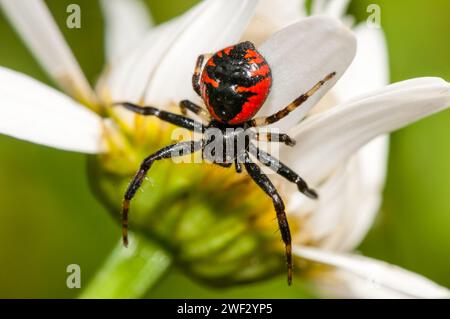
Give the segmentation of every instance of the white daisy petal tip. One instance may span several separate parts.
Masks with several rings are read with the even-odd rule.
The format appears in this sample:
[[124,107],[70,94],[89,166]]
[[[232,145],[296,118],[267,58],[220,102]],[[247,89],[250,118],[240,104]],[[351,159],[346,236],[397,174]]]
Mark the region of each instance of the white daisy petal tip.
[[268,115],[282,109],[300,95],[304,93],[330,73],[335,71],[336,75],[288,117],[280,121],[276,126],[282,129],[291,127],[302,119],[305,115],[325,94],[339,79],[343,75],[355,56],[356,50],[356,38],[352,31],[335,18],[323,16],[316,16],[306,18],[283,29],[276,33],[260,46],[259,50],[267,60],[272,70],[273,82],[271,92],[265,104],[257,116]]
[[358,255],[338,253],[302,246],[293,246],[294,255],[307,260],[331,266],[335,269],[331,276],[325,276],[322,278],[317,278],[317,284],[328,291],[332,291],[342,297],[365,298],[450,298],[450,290],[437,284],[430,280],[420,275],[382,261]]
[[23,140],[59,149],[90,154],[100,153],[106,151],[106,147],[103,143],[103,130],[102,119],[95,113],[87,109],[69,97],[21,73],[0,67],[0,133]]

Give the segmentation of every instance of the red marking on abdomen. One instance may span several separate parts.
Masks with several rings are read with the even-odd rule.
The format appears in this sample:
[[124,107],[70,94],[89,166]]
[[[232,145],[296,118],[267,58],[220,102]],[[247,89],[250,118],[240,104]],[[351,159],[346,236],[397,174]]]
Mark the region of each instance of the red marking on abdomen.
[[208,72],[203,72],[201,81],[204,83],[206,83],[211,84],[213,87],[217,88],[219,85],[217,81],[213,79],[211,79],[207,73]]
[[259,69],[254,70],[251,74],[253,77],[256,76],[262,76],[264,77],[268,75],[270,71],[270,69],[268,65],[266,64],[263,65],[258,68]]
[[248,120],[252,118],[259,110],[263,104],[269,93],[271,84],[271,77],[266,77],[255,85],[249,88],[243,87],[239,87],[237,91],[240,92],[251,92],[256,94],[250,97],[246,103],[242,107],[242,111],[239,113],[232,119],[227,123],[232,124],[239,124]]

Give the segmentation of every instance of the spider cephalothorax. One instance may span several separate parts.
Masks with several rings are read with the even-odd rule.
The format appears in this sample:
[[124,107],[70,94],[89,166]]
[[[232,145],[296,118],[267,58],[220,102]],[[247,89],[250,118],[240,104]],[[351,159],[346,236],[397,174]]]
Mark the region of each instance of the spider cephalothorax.
[[[203,133],[203,138],[199,140],[179,142],[165,147],[144,159],[138,171],[128,187],[124,197],[122,215],[123,242],[127,246],[128,213],[131,201],[154,161],[201,151],[205,158],[218,165],[225,167],[235,165],[236,171],[240,174],[242,164],[250,176],[263,191],[272,199],[282,237],[285,244],[288,270],[288,284],[292,279],[292,268],[291,235],[283,201],[276,188],[256,163],[251,160],[250,154],[261,163],[297,186],[300,192],[311,198],[317,198],[317,193],[295,172],[270,154],[258,148],[252,141],[263,139],[273,142],[281,142],[292,147],[295,143],[288,135],[273,133],[260,134],[250,129],[271,124],[285,117],[313,95],[323,84],[334,76],[335,72],[329,74],[317,83],[308,91],[302,94],[283,109],[267,117],[253,118],[264,103],[269,93],[272,81],[270,67],[264,57],[257,51],[252,43],[247,41],[225,48],[210,56],[204,67],[205,54],[198,57],[192,80],[193,88],[197,94],[201,96],[206,106],[206,109],[187,100],[180,101],[181,115],[161,110],[152,106],[141,106],[127,102],[117,103],[134,112],[144,115],[155,116],[162,120],[190,130]],[[217,145],[240,145],[230,153],[226,147],[215,149],[211,152],[207,152],[213,142]],[[186,116],[187,109],[204,119],[207,123],[200,122]]]

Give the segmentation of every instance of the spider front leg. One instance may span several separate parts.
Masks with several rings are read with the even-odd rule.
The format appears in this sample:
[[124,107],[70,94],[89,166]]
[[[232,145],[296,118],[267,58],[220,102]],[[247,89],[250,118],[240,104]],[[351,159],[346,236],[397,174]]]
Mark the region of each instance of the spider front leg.
[[128,214],[130,206],[130,203],[132,199],[141,185],[148,171],[154,162],[158,160],[187,155],[197,151],[201,149],[203,144],[201,141],[187,141],[174,144],[163,148],[144,159],[140,166],[140,168],[130,183],[125,193],[122,208],[122,234],[124,247],[128,245]]
[[179,106],[183,115],[187,115],[187,110],[189,110],[200,117],[207,122],[208,122],[212,119],[211,118],[208,112],[200,106],[188,100],[182,100],[179,104]]
[[193,76],[192,77],[192,85],[195,92],[200,96],[201,96],[200,87],[200,77],[203,63],[205,59],[213,55],[211,54],[202,54],[198,56],[195,67]]
[[296,184],[299,191],[308,197],[313,199],[317,199],[318,195],[315,190],[310,188],[304,180],[295,172],[277,159],[272,156],[268,153],[258,148],[251,143],[249,147],[249,152],[254,156],[263,164],[289,181]]
[[285,247],[286,258],[287,262],[288,278],[288,284],[290,285],[292,281],[293,262],[292,257],[292,252],[291,235],[287,218],[285,211],[285,206],[281,197],[275,187],[266,175],[264,175],[258,165],[252,162],[247,154],[245,154],[245,160],[244,165],[249,175],[264,192],[271,197],[276,213],[279,227]]
[[140,114],[144,116],[155,116],[164,121],[187,129],[193,131],[204,132],[205,128],[202,123],[196,121],[190,118],[186,117],[173,113],[161,110],[152,106],[141,106],[128,102],[118,102],[113,105],[121,105],[132,112]]
[[292,102],[287,106],[281,110],[267,117],[256,118],[247,122],[248,125],[254,127],[259,126],[263,126],[271,124],[276,122],[282,119],[297,108],[306,101],[322,87],[325,83],[333,78],[336,74],[336,72],[331,72],[333,73],[328,74],[325,78],[317,83],[309,90],[305,93],[301,95]]

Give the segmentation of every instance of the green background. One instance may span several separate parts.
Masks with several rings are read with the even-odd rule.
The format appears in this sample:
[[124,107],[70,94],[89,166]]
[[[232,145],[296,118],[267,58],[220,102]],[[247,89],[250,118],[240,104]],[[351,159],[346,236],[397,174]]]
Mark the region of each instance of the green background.
[[[80,264],[82,271],[82,286],[86,284],[120,237],[119,228],[106,211],[90,193],[85,172],[86,160],[83,155],[59,151],[0,136],[0,297],[14,298],[18,297],[67,298],[76,296],[80,291],[66,288],[66,265],[73,263]],[[424,275],[444,286],[450,287],[450,195],[450,111],[445,111],[392,134],[388,176],[383,206],[374,226],[360,248],[364,254],[391,262]],[[388,40],[392,82],[420,76],[438,76],[450,81],[450,27],[449,23],[450,1],[444,0],[361,1],[355,0],[349,9],[361,21],[367,17],[366,8],[371,2],[381,5],[381,20]],[[103,64],[103,23],[97,1],[52,0],[47,2],[88,78],[94,82]],[[284,275],[265,282],[227,289],[213,290],[197,284],[177,270],[172,270],[147,297],[178,297],[182,298],[223,297],[308,297],[299,283],[290,288],[286,287]],[[0,13],[0,65],[21,71],[47,83],[51,83]],[[155,0],[148,3],[158,23],[182,12],[196,2],[191,0]],[[65,29],[66,5],[77,2],[82,8],[82,29]]]

